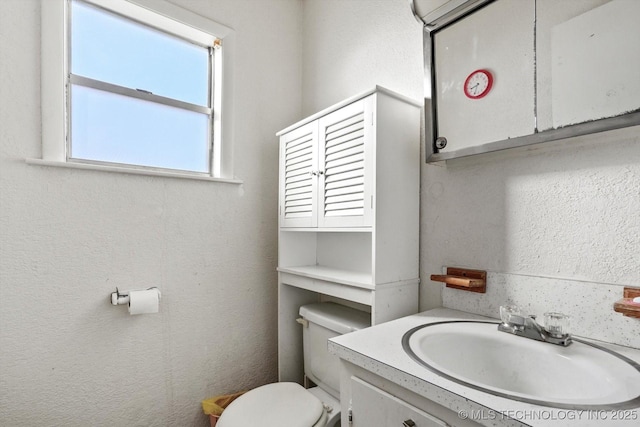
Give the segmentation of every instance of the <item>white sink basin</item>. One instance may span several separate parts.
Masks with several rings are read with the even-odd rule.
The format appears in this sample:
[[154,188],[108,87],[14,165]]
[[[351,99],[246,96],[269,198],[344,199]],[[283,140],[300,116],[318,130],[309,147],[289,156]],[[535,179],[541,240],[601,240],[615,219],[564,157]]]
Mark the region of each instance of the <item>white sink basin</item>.
[[622,355],[586,342],[574,339],[574,343],[566,347],[541,342],[498,331],[496,323],[465,321],[454,321],[424,325],[407,332],[403,338],[404,349],[414,360],[442,376],[469,387],[503,397],[541,405],[567,409],[615,409],[640,407],[640,365]]

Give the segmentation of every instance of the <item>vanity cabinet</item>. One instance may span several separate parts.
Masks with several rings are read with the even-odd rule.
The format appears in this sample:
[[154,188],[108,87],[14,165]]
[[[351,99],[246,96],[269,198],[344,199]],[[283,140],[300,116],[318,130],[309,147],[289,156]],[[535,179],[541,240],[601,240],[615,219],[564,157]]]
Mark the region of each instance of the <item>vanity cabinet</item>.
[[452,410],[414,393],[355,365],[342,360],[341,383],[341,407],[342,415],[341,424],[354,427],[480,427],[478,423],[470,419],[466,419],[466,414],[473,414],[467,410],[461,417],[459,412]]
[[300,305],[321,301],[333,301],[354,307],[371,313],[371,323],[376,324],[418,312],[418,283],[420,103],[383,88],[377,88],[344,101],[305,119],[279,132],[280,142],[279,200],[278,305],[279,376],[281,381],[300,381],[303,377],[302,343],[300,326],[295,322]]
[[407,427],[448,427],[447,423],[420,409],[356,377],[351,377],[351,427],[386,427],[390,426]]

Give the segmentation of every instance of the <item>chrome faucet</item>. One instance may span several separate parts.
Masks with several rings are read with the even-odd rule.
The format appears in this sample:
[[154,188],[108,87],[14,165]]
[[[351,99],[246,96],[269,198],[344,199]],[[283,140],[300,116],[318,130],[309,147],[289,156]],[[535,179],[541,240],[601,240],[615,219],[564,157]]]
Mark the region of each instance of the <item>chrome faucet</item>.
[[545,327],[541,326],[536,320],[536,316],[530,315],[522,315],[518,307],[514,306],[501,306],[500,311],[502,322],[498,326],[498,330],[527,338],[558,345],[567,346],[572,343],[571,336],[568,331],[569,316],[559,313],[550,312],[545,314]]

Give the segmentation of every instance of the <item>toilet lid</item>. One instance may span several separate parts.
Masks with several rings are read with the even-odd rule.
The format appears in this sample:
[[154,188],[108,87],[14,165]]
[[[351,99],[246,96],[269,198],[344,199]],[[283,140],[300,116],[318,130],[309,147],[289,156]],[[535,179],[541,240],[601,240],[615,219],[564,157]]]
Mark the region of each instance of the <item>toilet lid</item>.
[[223,412],[217,424],[218,427],[243,427],[250,426],[273,427],[312,427],[323,416],[323,403],[297,383],[284,382],[264,385],[248,392],[233,401]]

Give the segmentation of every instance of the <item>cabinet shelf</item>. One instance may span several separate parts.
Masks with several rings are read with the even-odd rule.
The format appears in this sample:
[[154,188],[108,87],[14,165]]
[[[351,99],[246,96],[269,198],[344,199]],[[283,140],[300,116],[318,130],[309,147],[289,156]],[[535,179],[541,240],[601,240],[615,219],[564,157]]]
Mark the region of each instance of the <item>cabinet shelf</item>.
[[372,275],[368,273],[357,272],[324,266],[316,265],[311,265],[307,266],[281,267],[277,269],[279,272],[292,274],[308,278],[326,281],[372,290],[374,289]]
[[337,232],[344,233],[354,233],[352,232],[368,233],[372,232],[372,227],[326,227],[322,228],[304,227],[291,227],[287,228],[284,228],[280,231],[287,232],[302,232],[325,233]]

